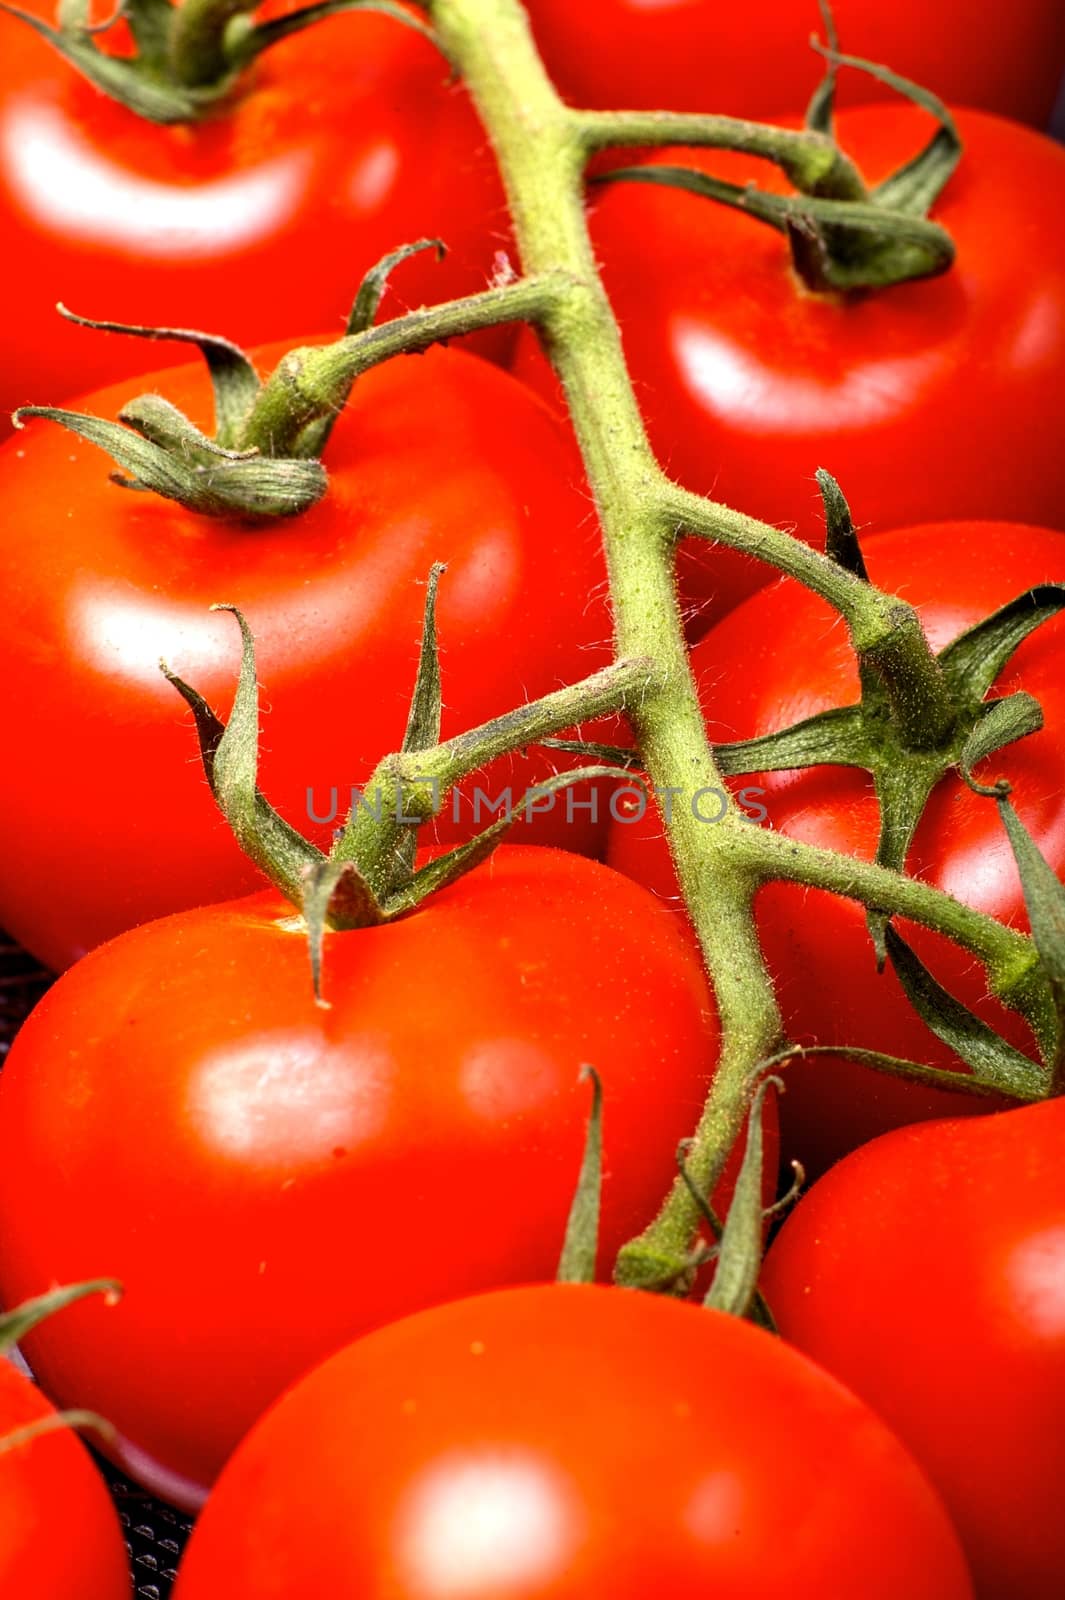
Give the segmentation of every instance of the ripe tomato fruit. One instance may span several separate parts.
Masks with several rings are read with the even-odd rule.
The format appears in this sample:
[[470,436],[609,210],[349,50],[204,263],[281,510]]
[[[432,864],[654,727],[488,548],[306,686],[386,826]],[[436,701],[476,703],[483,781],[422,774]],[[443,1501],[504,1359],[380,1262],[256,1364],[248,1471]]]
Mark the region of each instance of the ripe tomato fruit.
[[712,1001],[684,930],[641,889],[604,866],[555,850],[509,847],[409,916],[378,928],[326,936],[324,983],[331,1010],[314,1004],[303,924],[274,892],[150,923],[90,954],[48,992],[15,1041],[0,1084],[0,1298],[10,1304],[57,1280],[75,1282],[90,1259],[125,1286],[117,1308],[78,1304],[34,1331],[25,1352],[49,1390],[105,1414],[120,1432],[120,1464],[181,1503],[193,1503],[264,1407],[305,1370],[359,1333],[423,1306],[494,1285],[553,1277],[581,1159],[588,1100],[577,1069],[590,1062],[604,1082],[603,1271],[624,1241],[648,1222],[673,1177],[676,1143],[693,1128],[717,1057]]
[[[41,421],[0,449],[0,492],[4,505],[0,582],[8,605],[0,667],[21,717],[19,780],[3,785],[0,834],[17,843],[0,861],[0,924],[49,965],[60,969],[104,939],[150,917],[246,891],[263,881],[236,846],[202,779],[191,716],[157,667],[160,656],[226,716],[235,686],[240,647],[231,617],[207,610],[214,601],[240,604],[256,636],[264,699],[261,781],[265,793],[299,830],[329,844],[331,789],[343,821],[351,784],[364,785],[378,759],[401,744],[416,670],[427,574],[435,561],[448,563],[438,599],[446,737],[583,675],[610,660],[603,561],[586,503],[575,487],[570,444],[533,396],[508,375],[468,354],[436,350],[415,361],[384,365],[360,379],[326,449],[331,484],[324,500],[298,517],[258,526],[199,516],[152,495],[123,492],[108,481],[108,461],[98,450]],[[517,825],[523,835],[592,850],[602,832],[586,809],[569,812],[561,799],[552,812]],[[146,380],[202,423],[210,416],[208,383],[200,370],[188,366]],[[511,786],[516,796],[554,767],[543,754],[494,767],[489,799]],[[90,397],[84,408],[112,417],[129,393],[128,384]],[[282,352],[263,351],[264,371]]]
[[[773,524],[791,524],[808,542],[824,545],[824,526],[813,472],[823,466],[841,482],[859,525],[878,531],[941,518],[1005,518],[1055,527],[1065,523],[1065,465],[1057,430],[1059,376],[1065,364],[1065,149],[1027,130],[986,115],[966,112],[957,118],[967,152],[932,214],[956,241],[957,260],[944,276],[849,298],[810,293],[797,282],[783,237],[751,218],[689,194],[633,183],[610,188],[594,205],[591,230],[652,440],[667,471],[685,485]],[[871,182],[882,178],[927,139],[928,119],[911,106],[895,105],[853,109],[838,118],[840,141]],[[731,551],[688,543],[682,553],[682,583],[688,598],[702,602],[704,627],[766,581],[766,567]],[[787,185],[764,163],[719,153],[673,152],[655,158],[783,192]],[[524,334],[516,369],[529,376],[545,366],[530,334]]]
[[[972,1594],[956,1537],[925,1477],[882,1423],[842,1387],[782,1343],[739,1319],[645,1294],[585,1286],[545,1286],[494,1293],[421,1313],[351,1345],[300,1382],[250,1434],[227,1469],[190,1543],[175,1595],[181,1600],[256,1600],[336,1589],[388,1600],[587,1600],[608,1594],[620,1600],[645,1600],[651,1593],[744,1595],[758,1600],[821,1600],[826,1594],[961,1600]],[[816,1457],[817,1472],[791,1470]]]
[[1065,1449],[1058,1421],[1065,1407],[1065,1177],[1061,1159],[1065,1106],[1060,1100],[964,1122],[947,1121],[895,1131],[866,1146],[833,1169],[802,1199],[769,1252],[763,1283],[784,1335],[868,1401],[911,1448],[944,1497],[970,1560],[978,1595],[1019,1600],[1056,1600],[1065,1568],[1065,1533],[1059,1513]]
[[[760,892],[755,909],[766,958],[775,978],[788,1035],[798,1043],[850,1044],[957,1071],[962,1065],[916,1016],[890,966],[879,975],[860,904],[791,884],[771,883]],[[789,579],[749,599],[699,643],[692,655],[711,737],[721,742],[772,732],[823,710],[858,700],[858,674],[843,623],[823,602]],[[956,523],[904,530],[868,539],[864,546],[871,581],[914,604],[935,650],[1036,583],[1065,578],[1065,536],[1052,531],[1004,524]],[[875,1133],[921,1118],[986,1110],[987,1102],[917,1086],[826,1055],[788,1063],[781,1107],[784,1156],[799,1158],[813,1174]],[[996,696],[1024,687],[1044,708],[1045,728],[990,758],[980,770],[989,779],[1008,775],[1019,815],[1059,875],[1065,871],[1065,619],[1060,616],[1028,636],[995,686]],[[975,795],[954,772],[938,784],[916,833],[906,869],[1006,924],[1025,926],[1025,909],[1015,864],[993,802]],[[806,843],[873,859],[880,816],[870,777],[858,768],[826,767],[731,780],[761,785],[769,825]],[[984,968],[957,947],[907,923],[899,929],[948,989],[1023,1048],[1032,1048],[1021,1020],[987,998]],[[612,829],[608,857],[617,867],[677,902],[677,890],[660,823],[652,814]]]
[[[560,0],[526,0],[536,37],[561,88],[577,103],[605,107],[671,108],[752,117],[797,109],[808,101],[824,69],[809,44],[811,33],[826,37],[815,0],[766,0],[759,6],[756,31],[743,7],[727,7],[711,0]],[[1055,0],[1018,0],[1006,18],[996,0],[937,0],[933,7],[914,0],[887,6],[880,0],[834,0],[833,8],[844,51],[890,67],[958,104],[984,107],[1043,127],[1047,123],[1065,66],[1065,15]],[[873,79],[848,71],[840,79],[842,99],[872,101],[882,92]]]
[[[193,124],[162,126],[147,122],[96,90],[25,24],[0,17],[0,231],[5,239],[5,289],[17,313],[6,318],[0,413],[29,402],[54,403],[156,364],[145,345],[72,327],[55,314],[57,299],[86,315],[144,324],[207,329],[246,344],[280,338],[294,326],[341,329],[362,272],[397,245],[436,234],[450,246],[442,266],[426,255],[407,264],[385,309],[397,310],[485,288],[497,248],[509,238],[502,195],[480,128],[463,90],[448,82],[448,66],[428,42],[388,17],[365,13],[329,19],[271,48],[244,78],[231,106]],[[36,14],[52,20],[51,0],[29,0]]]
[[118,1520],[104,1484],[82,1443],[70,1429],[56,1428],[19,1441],[9,1437],[47,1421],[53,1411],[47,1399],[8,1361],[0,1358],[0,1589],[6,1595],[43,1600],[69,1600],[73,1594],[90,1595],[96,1600],[127,1600],[131,1593],[127,1555]]

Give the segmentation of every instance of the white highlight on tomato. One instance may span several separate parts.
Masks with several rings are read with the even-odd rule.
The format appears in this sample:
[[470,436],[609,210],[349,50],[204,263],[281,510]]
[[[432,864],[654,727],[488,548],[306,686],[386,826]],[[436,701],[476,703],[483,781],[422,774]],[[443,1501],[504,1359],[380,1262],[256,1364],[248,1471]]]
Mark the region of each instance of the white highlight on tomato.
[[1007,1265],[1007,1274],[1015,1306],[1028,1328],[1049,1339],[1065,1337],[1065,1222],[1037,1234],[1025,1241],[1012,1252]]
[[204,1061],[189,1088],[190,1107],[203,1139],[219,1149],[285,1164],[319,1151],[326,1162],[337,1148],[347,1149],[376,1134],[387,1119],[392,1077],[389,1053],[371,1039],[345,1038],[341,1046],[325,1050],[319,1036],[280,1032],[247,1045],[221,1049]]
[[133,175],[109,161],[99,149],[77,137],[57,109],[25,99],[11,104],[0,128],[4,164],[21,204],[41,222],[91,238],[119,241],[146,254],[172,259],[174,255],[210,257],[220,250],[252,244],[271,234],[291,210],[309,163],[309,155],[296,151],[268,161],[248,172],[181,186]]
[[566,1487],[555,1472],[533,1456],[489,1451],[479,1455],[457,1454],[436,1463],[414,1484],[397,1516],[396,1542],[403,1579],[411,1592],[430,1600],[474,1600],[478,1597],[520,1596],[529,1585],[543,1582],[564,1569],[578,1539]]

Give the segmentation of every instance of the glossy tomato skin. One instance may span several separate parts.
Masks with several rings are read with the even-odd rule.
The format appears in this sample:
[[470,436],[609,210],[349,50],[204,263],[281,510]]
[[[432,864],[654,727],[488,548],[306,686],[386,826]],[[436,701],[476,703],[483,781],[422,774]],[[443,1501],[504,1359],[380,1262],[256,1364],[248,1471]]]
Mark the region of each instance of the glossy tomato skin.
[[[536,400],[505,372],[461,352],[438,351],[377,369],[360,380],[326,450],[331,482],[326,499],[300,517],[254,527],[195,515],[155,496],[125,493],[109,482],[106,456],[42,421],[0,449],[0,583],[7,605],[0,660],[21,719],[19,779],[3,786],[0,834],[20,844],[0,864],[0,923],[51,966],[61,968],[107,937],[153,916],[247,891],[262,881],[235,844],[204,783],[191,716],[157,667],[160,656],[226,717],[239,665],[239,636],[231,615],[209,613],[215,601],[242,606],[255,635],[263,714],[260,783],[294,826],[326,845],[347,810],[351,785],[365,786],[376,761],[401,743],[417,664],[427,575],[433,562],[446,562],[438,606],[446,737],[605,665],[610,655],[603,563],[586,502],[575,487],[571,446]],[[602,831],[586,808],[568,812],[561,798],[552,811],[517,825],[517,834],[593,850]],[[143,380],[206,422],[210,416],[206,379],[192,366]],[[557,765],[543,753],[496,766],[483,789],[493,799],[510,787],[516,796]],[[89,397],[85,409],[112,417],[131,391],[128,383]],[[262,354],[263,371],[282,353],[278,346]],[[476,829],[471,808],[457,831]]]
[[[878,531],[948,517],[1004,518],[1055,527],[1065,523],[1065,467],[1057,427],[1060,373],[1065,362],[1065,149],[1027,130],[977,112],[958,115],[967,154],[932,213],[954,238],[958,259],[947,275],[851,299],[811,294],[795,279],[784,238],[757,221],[688,194],[637,184],[618,185],[594,201],[591,231],[651,439],[667,471],[684,485],[824,546],[824,525],[814,472],[824,467],[839,479],[860,527]],[[838,117],[839,138],[871,182],[879,179],[928,139],[929,120],[910,106],[856,108]],[[704,628],[768,579],[767,568],[749,558],[690,542],[682,552],[682,585],[689,600],[701,602]],[[705,168],[731,180],[785,188],[766,164],[727,155],[671,151],[655,159]],[[516,369],[530,375],[543,365],[530,334],[524,334]]]
[[[333,18],[265,52],[231,105],[197,124],[166,127],[146,122],[97,91],[24,24],[0,18],[0,231],[5,239],[6,316],[0,413],[24,403],[51,404],[158,364],[151,345],[71,327],[55,314],[59,299],[85,315],[147,325],[198,328],[255,345],[306,328],[335,328],[339,336],[362,274],[387,251],[419,238],[439,236],[451,249],[441,266],[429,252],[401,268],[384,314],[486,288],[496,250],[508,243],[502,195],[482,133],[464,91],[448,83],[448,66],[429,43],[387,17],[363,14]],[[39,0],[37,12],[51,20],[55,7]]]
[[707,985],[683,929],[641,889],[606,867],[560,851],[506,846],[486,864],[396,924],[326,938],[323,1010],[313,1002],[305,934],[289,906],[271,893],[151,923],[90,954],[55,985],[17,1037],[0,1088],[0,1299],[9,1305],[51,1284],[106,1271],[126,1289],[118,1307],[75,1306],[27,1339],[27,1355],[51,1393],[97,1409],[119,1428],[121,1464],[184,1504],[196,1500],[255,1417],[300,1373],[357,1334],[423,1306],[499,1284],[553,1277],[581,1157],[589,1099],[578,1068],[589,1062],[602,1073],[606,1164],[601,1262],[606,1274],[621,1243],[649,1221],[673,1176],[676,1144],[695,1124],[716,1060],[716,1033]]
[[[92,1596],[94,1600],[128,1600],[131,1592],[127,1555],[119,1524],[104,1483],[80,1440],[68,1429],[57,1428],[0,1452],[0,1589],[6,1595],[43,1600],[68,1600],[75,1594]],[[0,1359],[0,1441],[49,1417],[53,1409],[43,1395],[8,1361]]]
[[[859,1045],[956,1071],[962,1064],[918,1021],[890,968],[878,975],[861,906],[826,893],[774,882],[760,891],[755,910],[766,957],[775,978],[788,1035],[799,1043]],[[858,681],[844,626],[824,603],[787,579],[751,598],[700,642],[692,656],[711,737],[717,741],[750,738],[857,699]],[[868,539],[864,547],[872,581],[915,604],[935,649],[1037,582],[1065,579],[1065,534],[1013,525],[959,523],[904,530]],[[799,1158],[813,1175],[864,1140],[907,1121],[987,1110],[987,1101],[916,1087],[838,1058],[822,1057],[787,1065],[788,1092],[781,1100],[784,1155]],[[1065,871],[1065,620],[1057,617],[1028,638],[995,686],[996,696],[1024,688],[1042,704],[1046,727],[989,759],[979,771],[988,779],[1008,775],[1019,814],[1059,876]],[[955,774],[935,789],[908,858],[907,870],[1010,925],[1025,926],[1024,904],[1016,869],[993,802],[974,795]],[[870,779],[857,769],[825,768],[733,780],[733,786],[759,784],[769,826],[811,844],[872,859],[879,819]],[[987,998],[983,968],[957,947],[904,922],[899,928],[951,991],[1029,1052],[1032,1042],[1020,1019]],[[608,853],[613,864],[679,904],[660,822],[650,817],[613,828]]]
[[869,1402],[909,1446],[942,1493],[968,1554],[978,1594],[988,1600],[1057,1600],[1065,1567],[1065,1533],[1059,1513],[1065,1454],[1059,1421],[1065,1407],[1065,1176],[1060,1156],[1065,1134],[1065,1104],[1060,1101],[963,1122],[947,1121],[899,1130],[878,1139],[836,1166],[799,1203],[769,1252],[763,1282],[784,1336]]
[[[484,1295],[407,1319],[348,1347],[295,1387],[249,1436],[227,1470],[192,1539],[176,1590],[177,1600],[259,1600],[344,1587],[371,1600],[426,1600],[447,1594],[477,1600],[591,1600],[592,1595],[642,1600],[651,1594],[742,1595],[753,1600],[814,1600],[827,1594],[962,1600],[972,1594],[956,1537],[924,1477],[884,1426],[846,1391],[786,1346],[738,1319],[640,1293],[584,1286],[543,1286]],[[818,1471],[795,1473],[794,1464],[816,1454]]]
[[[527,0],[536,37],[559,84],[575,103],[608,107],[670,108],[759,118],[805,106],[822,75],[822,61],[809,46],[811,34],[825,35],[817,7],[806,0],[767,0],[759,6],[756,30],[747,11],[710,0],[591,0],[578,6],[570,0]],[[1020,0],[1005,13],[999,0],[910,0],[886,7],[880,0],[836,0],[833,9],[844,51],[890,67],[953,102],[978,106],[1045,127],[1065,68],[1065,17],[1055,0]],[[883,94],[878,82],[856,72],[842,73],[839,94],[845,102],[869,101]]]

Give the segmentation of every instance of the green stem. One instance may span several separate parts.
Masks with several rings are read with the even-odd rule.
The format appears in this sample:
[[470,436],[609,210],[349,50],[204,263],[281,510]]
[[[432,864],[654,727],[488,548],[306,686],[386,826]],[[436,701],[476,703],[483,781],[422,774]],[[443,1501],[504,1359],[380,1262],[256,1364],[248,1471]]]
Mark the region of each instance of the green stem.
[[371,368],[398,355],[426,349],[433,344],[481,329],[513,321],[541,322],[563,292],[559,273],[529,277],[465,298],[409,313],[327,346],[298,348],[286,354],[264,385],[241,433],[241,448],[257,448],[271,456],[297,455],[300,436],[311,423],[335,415],[344,403],[356,378]]
[[254,10],[260,0],[183,0],[173,15],[169,40],[168,66],[175,81],[192,89],[215,83],[225,77],[232,67],[223,48],[227,26],[234,18]]
[[574,111],[574,129],[588,155],[605,148],[634,146],[657,147],[677,145],[738,151],[766,159],[778,165],[797,189],[808,195],[860,202],[868,199],[868,190],[857,167],[828,136],[815,131],[787,129],[723,116],[637,111]]
[[377,766],[366,787],[370,805],[357,809],[333,853],[334,860],[352,860],[371,883],[382,879],[403,827],[400,817],[430,817],[440,807],[455,784],[497,758],[581,722],[637,705],[655,678],[655,663],[648,659],[620,659],[581,682],[565,687],[427,749],[389,755]]
[[[724,787],[706,736],[700,704],[688,661],[675,593],[672,539],[664,526],[660,498],[661,474],[648,442],[623,359],[618,328],[596,269],[584,212],[581,180],[587,149],[579,116],[560,102],[533,47],[524,12],[515,0],[431,0],[431,12],[448,55],[459,65],[494,147],[505,184],[524,269],[532,274],[565,273],[568,287],[545,311],[544,340],[563,384],[602,526],[611,587],[618,656],[655,661],[660,673],[630,716],[652,784],[681,793]],[[754,1068],[780,1040],[780,1017],[750,916],[751,878],[733,846],[748,825],[733,805],[716,826],[707,828],[690,806],[677,806],[666,824],[677,872],[713,982],[723,1045],[715,1086],[690,1163],[701,1181],[712,1182],[743,1122],[754,1084]],[[693,1233],[699,1219],[689,1193],[683,1224]]]

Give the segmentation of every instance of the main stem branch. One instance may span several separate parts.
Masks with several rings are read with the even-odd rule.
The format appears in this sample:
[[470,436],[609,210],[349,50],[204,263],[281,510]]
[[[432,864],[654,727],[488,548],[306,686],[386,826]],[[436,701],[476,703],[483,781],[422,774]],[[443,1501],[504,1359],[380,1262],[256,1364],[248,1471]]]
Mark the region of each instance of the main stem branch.
[[[430,10],[446,52],[459,68],[488,130],[506,187],[523,269],[535,277],[563,271],[569,280],[566,292],[545,310],[540,326],[549,355],[563,384],[603,530],[620,658],[653,660],[659,674],[630,716],[652,784],[686,793],[724,786],[712,755],[687,657],[675,592],[673,543],[662,517],[659,468],[649,445],[624,362],[617,325],[597,271],[585,220],[582,179],[587,150],[579,116],[565,107],[550,84],[531,40],[524,11],[515,0],[431,0]],[[755,935],[749,904],[755,886],[746,854],[735,849],[738,836],[753,826],[734,808],[712,829],[699,821],[689,806],[675,807],[669,829],[677,871],[714,986],[723,1043],[715,1090],[706,1113],[715,1137],[698,1141],[692,1174],[707,1193],[744,1122],[759,1062],[780,1044],[781,1018]],[[670,1203],[671,1237],[686,1246],[699,1220],[690,1194],[680,1182]]]

